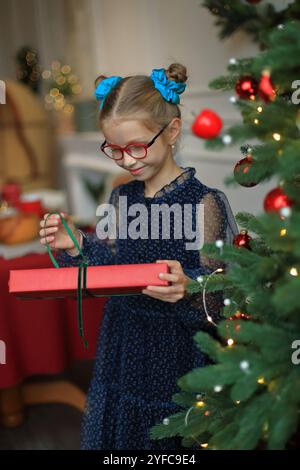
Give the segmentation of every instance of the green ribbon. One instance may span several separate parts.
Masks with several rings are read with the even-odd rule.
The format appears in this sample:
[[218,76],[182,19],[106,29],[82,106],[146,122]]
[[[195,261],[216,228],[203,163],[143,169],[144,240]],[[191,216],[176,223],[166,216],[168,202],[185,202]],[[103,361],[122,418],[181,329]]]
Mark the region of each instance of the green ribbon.
[[[84,347],[88,349],[88,342],[84,337],[82,300],[84,295],[95,298],[115,296],[116,297],[122,296],[126,296],[141,295],[141,293],[115,294],[106,295],[104,294],[100,294],[96,295],[88,291],[87,286],[87,274],[88,260],[84,255],[77,241],[69,227],[64,217],[60,213],[56,211],[50,212],[45,220],[45,223],[52,214],[55,214],[59,216],[64,227],[66,231],[70,237],[78,251],[80,255],[82,260],[78,266],[77,291],[77,318],[78,328],[79,334],[82,339]],[[59,268],[60,267],[57,262],[53,255],[50,247],[47,241],[47,236],[46,239],[46,245],[49,256],[55,268]]]
[[[88,262],[81,249],[77,241],[69,227],[64,217],[60,213],[56,211],[51,211],[48,215],[45,220],[45,224],[50,216],[54,214],[59,216],[64,227],[67,233],[70,237],[78,251],[82,259],[78,266],[77,289],[77,318],[79,334],[83,341],[84,348],[88,348],[88,342],[84,336],[83,322],[82,307],[83,290],[86,291],[87,271]],[[46,239],[46,245],[48,253],[53,264],[56,269],[60,267],[57,262],[53,255],[50,247],[47,241],[47,236]]]

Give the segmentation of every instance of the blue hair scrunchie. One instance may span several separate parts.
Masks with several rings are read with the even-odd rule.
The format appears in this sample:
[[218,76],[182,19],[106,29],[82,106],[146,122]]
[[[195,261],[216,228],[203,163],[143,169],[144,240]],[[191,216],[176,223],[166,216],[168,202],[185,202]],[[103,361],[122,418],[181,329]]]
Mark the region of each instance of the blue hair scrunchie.
[[122,77],[118,76],[111,76],[101,81],[98,85],[95,91],[95,96],[98,101],[101,101],[100,105],[100,109],[101,109],[104,103],[104,101],[107,95],[111,90],[119,81],[123,79]]
[[159,91],[165,100],[174,104],[180,104],[180,99],[179,94],[183,93],[186,87],[186,83],[179,83],[174,80],[170,80],[168,79],[164,69],[160,68],[161,69],[153,69],[150,78],[153,80],[155,88]]

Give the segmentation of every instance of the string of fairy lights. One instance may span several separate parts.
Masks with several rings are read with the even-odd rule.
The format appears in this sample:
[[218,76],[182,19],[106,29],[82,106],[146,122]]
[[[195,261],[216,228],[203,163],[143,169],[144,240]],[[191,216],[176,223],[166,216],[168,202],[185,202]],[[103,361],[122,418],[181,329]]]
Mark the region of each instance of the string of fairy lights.
[[[210,416],[211,412],[208,408],[205,399],[205,393],[202,392],[197,394],[195,402],[186,412],[184,420],[185,426],[188,426],[190,416],[193,411],[202,412],[204,417]],[[197,277],[197,282],[204,285],[202,290],[203,298],[203,306],[206,318],[209,323],[217,326],[208,310],[206,301],[207,285],[210,279],[216,274],[225,272],[224,268],[218,268],[205,278],[202,276]],[[250,362],[246,359],[240,361],[239,366],[242,371],[246,374],[251,373],[251,367]],[[282,220],[286,221],[291,215],[292,211],[290,207],[284,207],[279,211]],[[227,320],[247,320],[251,318],[249,315],[242,313],[237,310],[236,314],[232,317],[227,318]],[[257,378],[257,383],[261,385],[267,385],[270,390],[272,389],[272,383],[266,384],[265,377],[261,376]],[[208,442],[201,442],[192,434],[193,439],[201,448],[205,449],[209,447]],[[223,391],[223,385],[216,383],[213,388],[214,393],[219,393]],[[215,244],[222,254],[224,244],[223,240],[216,240]],[[288,273],[292,276],[298,276],[298,271],[296,267],[291,267]],[[229,348],[233,347],[235,343],[232,338],[227,338],[227,347]],[[225,298],[223,302],[225,306],[231,305],[231,299]],[[170,425],[170,419],[166,417],[163,421],[164,425]],[[287,228],[281,229],[280,235],[285,236],[287,232]],[[237,406],[241,403],[239,399],[234,402]],[[241,326],[237,323],[236,330],[238,331]],[[221,410],[214,410],[220,414],[221,414]]]

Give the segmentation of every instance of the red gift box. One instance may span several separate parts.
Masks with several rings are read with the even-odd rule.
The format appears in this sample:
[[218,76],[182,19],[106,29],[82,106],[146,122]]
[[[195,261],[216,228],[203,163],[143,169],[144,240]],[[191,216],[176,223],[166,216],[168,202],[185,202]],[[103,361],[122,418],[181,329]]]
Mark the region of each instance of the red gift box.
[[[93,294],[107,296],[113,295],[132,294],[141,293],[142,289],[150,285],[163,286],[169,286],[169,281],[159,279],[159,273],[165,273],[169,272],[169,266],[165,263],[149,263],[145,264],[112,265],[104,266],[91,266],[87,268],[87,280],[86,284],[87,290]],[[9,280],[9,292],[23,298],[35,298],[77,296],[78,272],[78,267],[68,267],[66,268],[57,268],[26,270],[11,270]]]

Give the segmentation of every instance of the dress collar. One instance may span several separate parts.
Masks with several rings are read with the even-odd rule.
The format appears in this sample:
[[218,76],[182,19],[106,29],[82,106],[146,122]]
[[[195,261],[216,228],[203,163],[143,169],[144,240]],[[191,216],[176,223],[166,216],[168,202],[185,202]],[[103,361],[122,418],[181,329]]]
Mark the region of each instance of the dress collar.
[[145,197],[144,194],[144,182],[140,180],[140,189],[143,196],[145,200],[150,200],[162,197],[167,194],[171,192],[179,187],[194,176],[196,171],[195,168],[191,167],[179,167],[183,169],[183,172],[170,182],[164,186],[158,191],[157,191],[153,197]]

